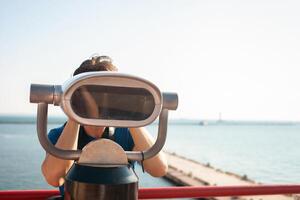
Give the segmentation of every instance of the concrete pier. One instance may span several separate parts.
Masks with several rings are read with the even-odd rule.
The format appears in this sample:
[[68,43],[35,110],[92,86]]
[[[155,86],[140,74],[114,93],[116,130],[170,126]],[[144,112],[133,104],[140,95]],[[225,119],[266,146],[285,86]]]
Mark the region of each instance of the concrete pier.
[[[219,170],[214,168],[183,157],[170,153],[166,153],[168,160],[169,166],[169,170],[166,176],[166,178],[175,183],[179,185],[188,186],[203,186],[207,185],[214,186],[234,186],[241,185],[239,186],[251,185],[255,185],[259,184],[249,179],[245,176],[241,176]],[[300,195],[287,196],[289,195],[270,195],[266,196],[253,196],[231,197],[218,197],[212,199],[223,200],[230,200],[234,199],[245,200],[293,200],[300,199]]]

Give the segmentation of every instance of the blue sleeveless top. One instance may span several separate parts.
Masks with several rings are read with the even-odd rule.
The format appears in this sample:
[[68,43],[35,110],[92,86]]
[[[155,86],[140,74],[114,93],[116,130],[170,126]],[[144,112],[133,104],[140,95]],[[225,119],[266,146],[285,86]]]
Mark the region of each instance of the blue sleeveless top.
[[[116,128],[113,136],[113,140],[121,146],[124,150],[125,151],[132,151],[134,146],[134,142],[128,128]],[[82,149],[86,144],[96,139],[87,134],[82,126],[80,126],[78,140],[78,149]],[[54,145],[56,144],[64,128],[65,124],[62,126],[57,128],[51,129],[48,135],[50,142]],[[60,192],[63,197],[64,193],[64,185],[63,185],[59,187]],[[134,163],[130,163],[132,166],[134,169]],[[104,137],[108,137],[106,136],[104,135]]]

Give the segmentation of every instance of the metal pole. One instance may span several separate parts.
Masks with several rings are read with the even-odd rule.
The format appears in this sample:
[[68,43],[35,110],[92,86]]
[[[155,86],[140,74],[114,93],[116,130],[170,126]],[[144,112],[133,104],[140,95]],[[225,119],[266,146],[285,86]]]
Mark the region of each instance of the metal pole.
[[71,160],[75,160],[79,159],[81,152],[81,150],[66,150],[60,149],[54,146],[49,140],[47,134],[47,118],[48,108],[48,104],[44,103],[40,103],[38,104],[37,115],[37,128],[38,136],[40,143],[45,150],[47,152],[54,156],[62,159]]
[[126,154],[129,160],[134,160],[141,161],[144,159],[148,159],[154,156],[158,153],[160,152],[160,151],[163,147],[165,143],[167,134],[168,116],[168,111],[167,109],[163,109],[160,114],[159,119],[159,124],[158,135],[156,141],[153,146],[149,149],[145,151],[142,152],[144,153],[133,151],[135,152],[127,151],[126,150]]

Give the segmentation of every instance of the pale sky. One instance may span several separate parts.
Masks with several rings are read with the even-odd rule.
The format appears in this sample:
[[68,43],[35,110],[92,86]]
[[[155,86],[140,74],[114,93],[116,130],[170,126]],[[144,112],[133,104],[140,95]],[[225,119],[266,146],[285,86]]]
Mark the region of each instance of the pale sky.
[[[111,56],[121,72],[137,75],[147,79],[155,84],[163,91],[177,92],[179,96],[179,109],[170,113],[170,118],[217,119],[221,113],[224,120],[300,120],[300,3],[296,1],[262,1],[215,1],[211,0],[151,1],[141,0],[131,1],[28,1],[0,1],[0,67],[1,71],[0,88],[1,92],[0,103],[0,114],[36,114],[36,104],[29,104],[29,88],[31,83],[50,84],[61,84],[68,79],[81,62],[95,53]],[[51,114],[58,114],[62,113],[60,108],[51,106]]]

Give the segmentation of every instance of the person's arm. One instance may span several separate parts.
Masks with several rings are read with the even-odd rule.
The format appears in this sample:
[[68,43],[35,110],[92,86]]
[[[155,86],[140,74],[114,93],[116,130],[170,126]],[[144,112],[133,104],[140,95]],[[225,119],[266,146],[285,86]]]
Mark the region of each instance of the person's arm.
[[[162,151],[155,156],[149,159],[143,161],[144,169],[151,175],[155,177],[159,177],[163,176],[167,173],[168,167],[168,165],[164,154]],[[152,137],[145,128],[130,128],[130,132],[132,136],[134,142],[134,146],[133,151],[141,151],[149,149],[154,143],[154,139]]]
[[[65,160],[57,158],[47,153],[45,158],[42,164],[42,172],[47,182],[51,185],[55,187],[57,187],[63,184],[64,182],[64,177],[72,165],[74,161],[72,160]],[[69,119],[64,128],[56,144],[54,145],[58,148],[68,150],[76,150],[77,148],[79,124]]]
[[87,113],[91,119],[92,118],[98,119],[100,116],[99,117],[99,112],[98,108],[99,110],[97,103],[95,99],[87,89],[86,87],[82,87],[81,90],[81,94],[84,99],[85,99],[85,104]]

